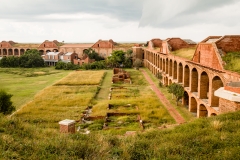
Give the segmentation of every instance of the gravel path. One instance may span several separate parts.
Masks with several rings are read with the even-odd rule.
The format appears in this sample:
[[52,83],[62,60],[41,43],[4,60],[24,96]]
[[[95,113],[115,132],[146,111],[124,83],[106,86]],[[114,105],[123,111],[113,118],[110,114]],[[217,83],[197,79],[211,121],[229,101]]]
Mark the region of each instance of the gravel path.
[[146,72],[147,71],[142,70],[141,71],[145,77],[145,78],[149,83],[151,86],[151,87],[156,94],[157,96],[165,106],[167,110],[168,110],[170,114],[175,120],[178,124],[184,123],[185,121],[184,119],[178,112],[170,103],[166,98],[160,91],[149,76],[148,75]]

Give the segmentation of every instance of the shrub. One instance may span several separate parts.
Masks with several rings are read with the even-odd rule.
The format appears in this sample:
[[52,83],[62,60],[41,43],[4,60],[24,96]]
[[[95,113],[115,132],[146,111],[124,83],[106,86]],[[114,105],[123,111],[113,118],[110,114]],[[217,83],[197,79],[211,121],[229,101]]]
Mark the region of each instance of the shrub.
[[0,112],[4,114],[9,114],[13,111],[15,110],[15,106],[12,105],[12,103],[11,99],[12,95],[11,94],[7,94],[5,91],[1,90],[0,91]]

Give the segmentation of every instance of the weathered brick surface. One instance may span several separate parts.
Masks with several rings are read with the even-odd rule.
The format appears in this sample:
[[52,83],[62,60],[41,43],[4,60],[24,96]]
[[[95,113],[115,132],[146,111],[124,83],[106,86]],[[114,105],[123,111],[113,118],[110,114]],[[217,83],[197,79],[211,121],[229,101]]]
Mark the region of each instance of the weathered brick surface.
[[240,110],[240,103],[234,102],[224,99],[220,98],[219,101],[220,104],[219,109],[221,113],[233,112],[239,110]]
[[224,89],[229,91],[234,92],[240,94],[240,87],[237,87],[225,86]]
[[[192,61],[169,54],[169,49],[174,48],[165,41],[163,41],[162,46],[161,52],[147,48],[143,48],[144,52],[144,66],[148,68],[155,75],[159,72],[161,72],[163,76],[162,81],[164,86],[172,84],[173,82],[182,84],[185,88],[184,87],[185,92],[189,98],[188,102],[188,107],[190,111],[196,113],[196,116],[200,117],[203,116],[210,116],[220,114],[227,111],[231,111],[235,110],[239,108],[238,103],[232,102],[231,103],[225,102],[225,106],[230,106],[230,107],[222,107],[220,110],[221,102],[218,97],[214,95],[214,92],[220,88],[226,86],[227,83],[231,81],[235,82],[240,80],[240,75],[223,69],[221,58],[221,53],[216,43],[215,42],[222,37],[216,36],[212,37],[209,37],[202,42],[198,45],[193,58]],[[231,91],[238,93],[236,87]],[[226,37],[218,41],[223,43]],[[235,36],[235,40],[238,45],[240,45],[240,42],[237,41]],[[231,106],[237,106],[236,108],[231,108]],[[175,46],[182,46],[179,44]],[[227,42],[225,46],[227,46],[228,40]],[[176,77],[176,72],[177,74],[177,80]]]

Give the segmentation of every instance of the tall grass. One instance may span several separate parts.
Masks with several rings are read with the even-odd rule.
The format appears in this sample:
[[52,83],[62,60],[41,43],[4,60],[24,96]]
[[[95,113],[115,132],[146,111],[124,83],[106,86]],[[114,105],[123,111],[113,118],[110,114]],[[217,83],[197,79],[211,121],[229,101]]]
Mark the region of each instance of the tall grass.
[[[158,129],[151,129],[144,132],[138,131],[135,136],[127,136],[111,135],[111,129],[103,132],[92,132],[88,135],[84,135],[80,133],[70,134],[60,134],[57,130],[49,129],[44,129],[35,125],[30,125],[24,122],[19,118],[13,117],[10,119],[5,118],[4,116],[0,115],[0,159],[94,159],[92,160],[99,159],[240,159],[239,149],[240,127],[240,112],[235,112],[214,117],[197,119],[186,124],[183,124],[172,129],[156,130]],[[212,127],[213,121],[218,121],[222,123],[222,130],[217,130]],[[119,120],[125,121],[128,117],[121,117]]]
[[103,76],[104,76],[105,72],[103,71],[77,71],[73,72],[68,76],[64,78],[60,81],[55,84],[57,85],[99,85]]
[[195,52],[196,48],[195,47],[193,48],[185,48],[175,51],[174,51],[171,53],[177,56],[185,58],[189,60],[191,60]]

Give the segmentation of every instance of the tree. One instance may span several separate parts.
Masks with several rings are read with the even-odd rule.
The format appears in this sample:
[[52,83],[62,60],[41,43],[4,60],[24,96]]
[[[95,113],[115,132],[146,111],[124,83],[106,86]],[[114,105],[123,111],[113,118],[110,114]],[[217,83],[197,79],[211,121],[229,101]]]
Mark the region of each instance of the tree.
[[159,86],[162,87],[163,86],[162,79],[163,77],[161,72],[158,72],[156,75],[156,76],[159,80]]
[[91,59],[95,59],[97,61],[103,60],[105,59],[96,52],[96,51],[91,48],[84,50],[84,54],[86,55]]
[[176,100],[176,104],[178,105],[178,101],[184,96],[184,90],[183,86],[179,85],[181,84],[172,83],[172,84],[168,86],[168,92],[173,94],[175,96]]
[[11,98],[12,96],[11,94],[7,94],[4,90],[0,90],[0,113],[6,114],[10,114],[11,112],[15,110],[15,108],[12,104]]
[[33,49],[26,51],[23,56],[22,54],[19,59],[19,63],[20,67],[28,68],[37,67],[43,67],[44,65],[44,61],[40,55],[40,52],[36,49]]
[[133,66],[136,67],[137,71],[139,68],[140,67],[142,66],[142,59],[141,61],[138,57],[133,63]]
[[116,50],[112,52],[111,56],[108,57],[107,62],[110,66],[111,67],[117,67],[121,66],[121,63],[122,65],[124,61],[125,63],[125,52],[121,50]]

